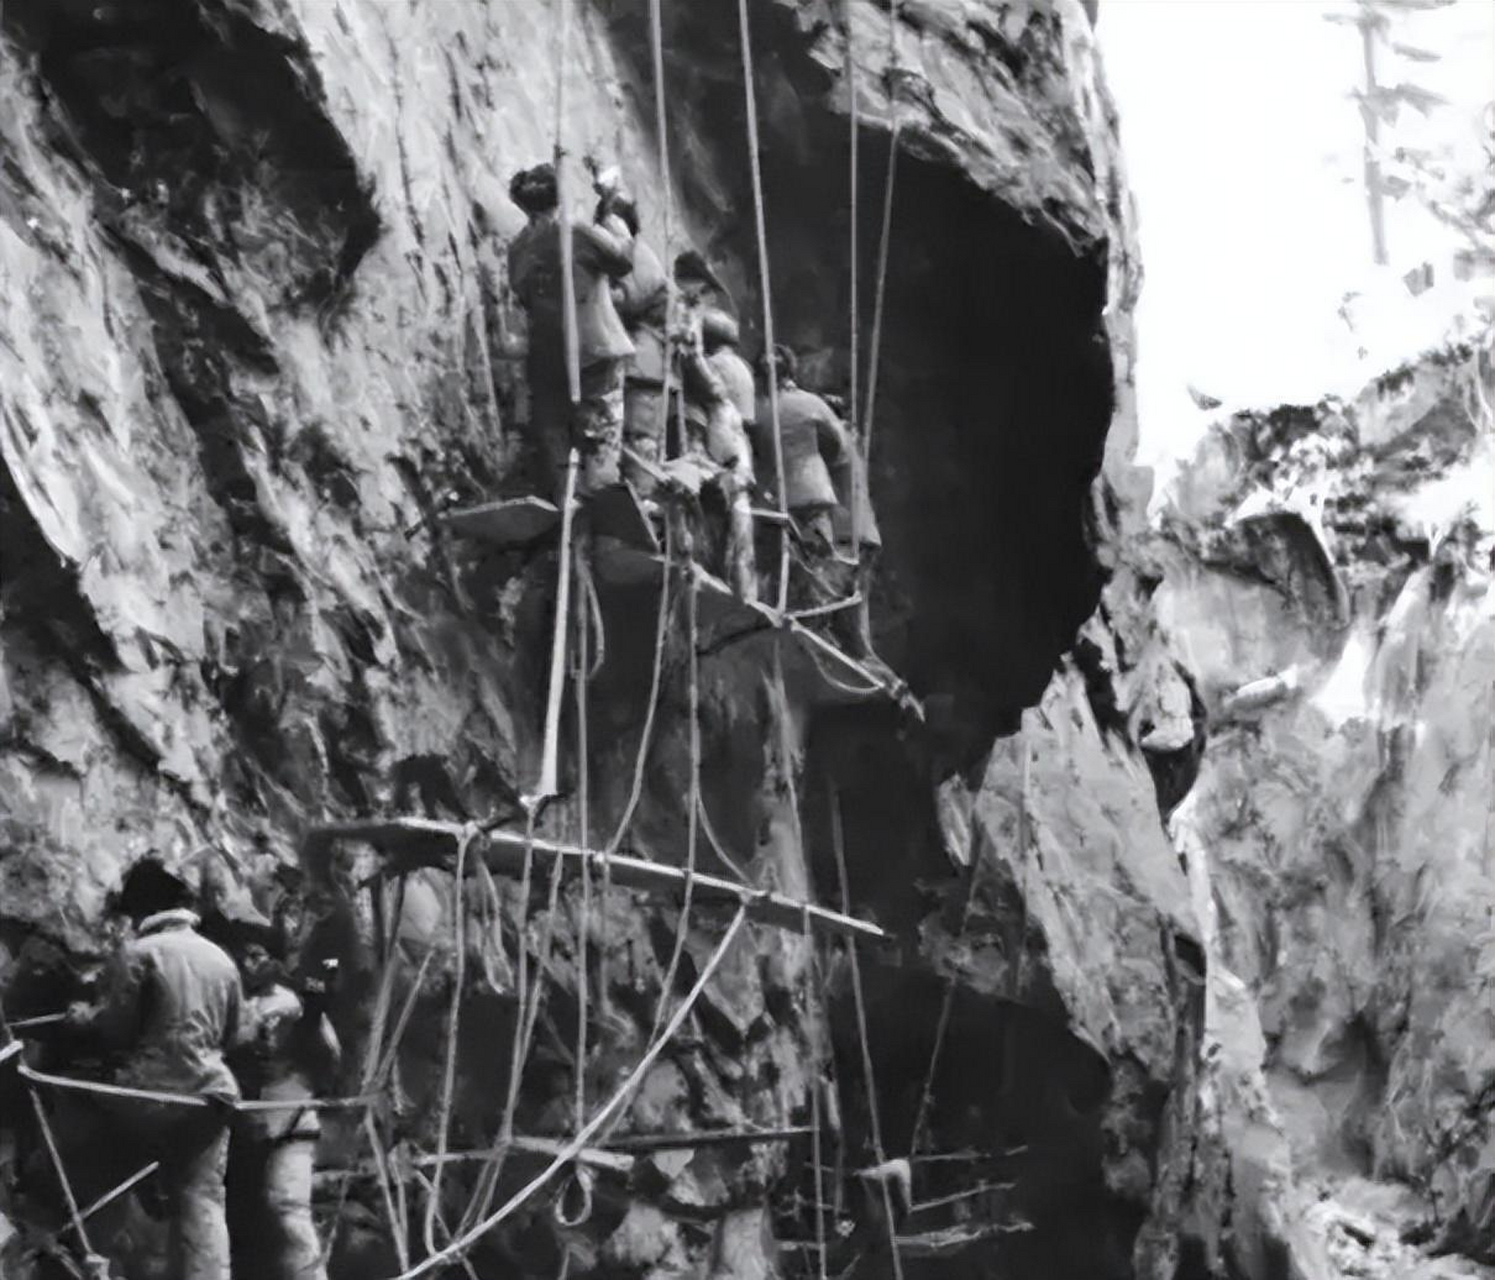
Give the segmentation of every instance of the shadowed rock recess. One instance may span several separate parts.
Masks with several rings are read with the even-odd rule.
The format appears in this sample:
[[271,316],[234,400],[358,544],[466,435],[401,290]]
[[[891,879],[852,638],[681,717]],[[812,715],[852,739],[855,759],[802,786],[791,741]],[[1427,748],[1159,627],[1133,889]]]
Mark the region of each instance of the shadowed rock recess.
[[[42,1011],[66,997],[69,968],[101,956],[104,896],[121,866],[148,849],[271,906],[278,870],[316,823],[397,813],[464,821],[513,814],[539,765],[556,554],[483,552],[455,543],[433,516],[450,504],[523,491],[521,373],[503,247],[520,225],[507,177],[554,146],[554,0],[397,5],[386,0],[5,0],[0,44],[0,954],[11,1015]],[[700,660],[701,810],[696,866],[835,905],[834,818],[845,838],[852,910],[896,934],[896,946],[862,956],[880,1128],[889,1155],[907,1153],[933,1058],[923,1148],[975,1157],[916,1165],[920,1202],[986,1186],[971,1210],[909,1221],[903,1273],[911,1278],[1278,1275],[1250,1269],[1217,1243],[1233,1212],[1231,1175],[1199,1124],[1204,955],[1188,880],[1161,824],[1190,786],[1203,742],[1198,694],[1156,630],[1158,567],[1135,552],[1148,482],[1132,465],[1131,312],[1139,278],[1114,119],[1085,6],[908,2],[894,21],[881,3],[850,5],[861,131],[856,195],[864,378],[890,136],[899,144],[871,477],[886,548],[873,622],[883,654],[927,702],[928,731],[910,731],[887,706],[834,702],[812,670],[767,635],[712,649]],[[591,1019],[586,1095],[606,1099],[646,1050],[681,904],[594,885],[501,882],[460,904],[449,876],[412,876],[395,923],[396,998],[416,987],[383,1124],[419,1151],[434,1149],[449,1003],[461,978],[452,1150],[487,1149],[497,1128],[515,1028],[516,932],[549,955],[532,1056],[519,1092],[517,1132],[572,1133],[578,957],[584,929]],[[665,3],[674,245],[664,246],[666,187],[659,170],[644,0],[576,0],[567,90],[567,148],[620,164],[662,249],[691,241],[719,264],[755,337],[761,315],[736,6],[723,0]],[[833,1080],[839,1136],[827,1121],[825,1164],[855,1169],[873,1156],[869,1098],[845,953],[824,943],[817,960],[799,935],[752,925],[731,951],[613,1136],[809,1124],[814,1082]],[[813,1276],[808,1139],[645,1153],[599,1176],[591,1219],[573,1231],[558,1226],[547,1194],[482,1239],[469,1260],[478,1275]],[[776,330],[805,353],[806,382],[833,390],[849,378],[851,182],[845,6],[756,0],[750,6]],[[656,591],[604,588],[605,657],[591,687],[585,830],[568,720],[562,797],[542,834],[600,844],[620,824],[649,701]],[[683,610],[670,613],[657,719],[624,852],[680,865],[695,827]],[[360,1129],[333,1114],[325,1127],[317,1201],[339,1277],[398,1272]],[[339,1005],[350,1093],[376,1003],[368,918],[333,912],[326,936],[346,960]],[[159,1227],[127,1201],[97,1220],[95,1245],[155,1275]],[[695,905],[676,994],[698,974],[729,919],[720,905]],[[968,798],[974,871],[945,854],[936,786]],[[34,1231],[62,1221],[50,1187],[6,1185],[5,1218]],[[848,1199],[842,1217],[863,1275],[890,1274],[865,1213]],[[455,1223],[472,1188],[470,1171],[443,1179],[443,1213]],[[505,1162],[500,1191],[537,1171],[533,1156]]]

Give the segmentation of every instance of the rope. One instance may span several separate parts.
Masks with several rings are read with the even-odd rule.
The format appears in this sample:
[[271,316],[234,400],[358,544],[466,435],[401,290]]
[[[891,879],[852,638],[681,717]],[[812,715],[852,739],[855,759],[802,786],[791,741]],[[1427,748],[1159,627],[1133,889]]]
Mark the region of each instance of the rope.
[[409,1267],[408,1232],[404,1226],[402,1215],[397,1211],[385,1153],[372,1110],[364,1112],[364,1128],[373,1156],[388,1219],[392,1243],[400,1266],[405,1269]]
[[563,308],[565,350],[570,401],[574,406],[581,399],[579,341],[575,283],[574,242],[569,187],[565,171],[564,128],[570,16],[570,0],[558,0],[555,65],[558,71],[555,99],[555,140],[553,161],[556,179],[562,262],[564,279]]
[[[848,415],[853,449],[861,451],[861,438],[856,409],[859,368],[859,110],[855,45],[854,0],[845,0],[846,49],[845,62],[849,108],[849,258],[850,280],[849,319],[849,378]],[[860,501],[862,486],[853,475],[850,514],[853,554],[858,551],[861,523]]]
[[[814,1172],[815,1210],[815,1235],[818,1261],[817,1280],[827,1280],[826,1261],[826,1237],[824,1215],[823,1161],[821,1141],[821,1076],[817,1062],[811,1085],[812,1164]],[[812,1014],[814,1007],[816,948],[810,928],[808,912],[803,918],[802,937],[807,954],[806,977],[806,1014]],[[810,1022],[815,1026],[817,1020],[812,1017]]]
[[[865,1001],[857,949],[854,940],[848,942],[860,1049],[874,1154],[878,1165],[886,1163],[886,1153],[883,1145],[872,1056],[870,1050]],[[850,913],[849,879],[846,866],[839,790],[832,785],[830,811],[833,847],[837,868],[843,912]],[[880,1180],[893,1272],[896,1280],[902,1280],[903,1274],[891,1199],[886,1180]]]
[[663,979],[651,1029],[651,1036],[657,1034],[669,1002],[689,931],[695,877],[701,800],[700,781],[701,766],[699,660],[696,649],[698,637],[698,601],[699,587],[691,551],[686,549],[690,583],[687,597],[688,669],[688,732],[690,763],[686,856],[683,898],[670,959]]
[[[648,703],[634,766],[631,790],[623,814],[604,851],[606,858],[617,852],[641,800],[648,750],[654,728],[662,680],[663,657],[671,603],[670,586],[673,557],[673,523],[667,523],[665,529],[665,543],[663,555],[663,576],[656,620],[655,637]],[[604,861],[604,873],[608,878],[606,885],[610,887],[608,864]]]
[[516,930],[515,1027],[511,1045],[509,1070],[504,1107],[498,1132],[488,1154],[488,1161],[479,1172],[471,1199],[459,1222],[459,1232],[490,1205],[506,1150],[512,1139],[514,1122],[525,1059],[522,1029],[526,1018],[528,950],[525,935],[533,874],[536,806],[527,806]]
[[[581,886],[581,906],[577,928],[577,1030],[575,1097],[575,1123],[578,1130],[583,1126],[585,1115],[585,1078],[588,1050],[588,946],[592,907],[590,861],[583,858],[580,870]],[[585,619],[579,617],[577,631],[575,710],[577,721],[578,791],[578,816],[580,844],[590,846],[588,738],[588,630]],[[578,569],[582,568],[581,556],[578,550]]]
[[[437,1127],[437,1155],[444,1156],[448,1150],[451,1113],[453,1107],[461,1009],[465,983],[466,944],[465,937],[466,893],[466,860],[473,833],[470,827],[458,843],[455,859],[453,910],[454,984],[448,1017]],[[427,1200],[424,1222],[424,1238],[428,1252],[435,1250],[435,1231],[442,1178],[442,1163],[438,1162],[431,1180],[431,1192]]]
[[[864,469],[869,465],[874,425],[889,254],[891,238],[895,183],[901,126],[896,95],[896,85],[890,78],[889,89],[890,136],[888,168],[883,203],[881,232],[866,406],[864,415],[865,433],[862,443]],[[889,0],[889,38],[890,54],[889,75],[894,77],[899,67],[898,42],[899,0]]]
[[[767,359],[770,412],[773,437],[777,497],[781,516],[788,522],[786,478],[779,406],[777,372],[773,354],[775,346],[772,307],[771,276],[767,239],[753,62],[747,0],[738,0],[740,38],[747,123],[749,160],[751,172],[763,318],[764,341]],[[780,553],[778,610],[781,614],[787,610],[790,546],[787,522],[780,530]]]
[[570,572],[576,488],[579,460],[575,448],[569,452],[559,557],[556,608],[553,630],[541,771],[534,796],[527,798],[532,806],[557,794],[557,766],[560,706],[565,680],[566,630],[569,621],[570,599]]
[[699,811],[702,832],[716,857],[737,876],[744,886],[748,886],[748,877],[742,867],[729,855],[714,829],[703,794],[700,798]]
[[746,907],[740,907],[715,950],[702,968],[696,982],[684,998],[661,1035],[657,1037],[618,1089],[590,1120],[557,1154],[546,1168],[518,1191],[497,1210],[461,1233],[441,1251],[404,1270],[395,1280],[414,1280],[443,1266],[460,1255],[507,1218],[553,1178],[556,1173],[573,1162],[594,1135],[632,1094],[676,1034],[716,971],[746,920]]
[[[918,1153],[932,1097],[933,1086],[944,1041],[952,1013],[957,983],[956,973],[952,970],[946,981],[933,1044],[908,1149],[911,1155]],[[963,941],[967,932],[972,909],[977,875],[978,859],[973,855],[967,874],[965,893],[957,939],[957,943]]]
[[139,1088],[43,1072],[22,1063],[17,1066],[20,1075],[33,1084],[64,1090],[145,1102],[198,1108],[219,1107],[239,1113],[252,1113],[276,1111],[352,1109],[367,1107],[375,1098],[368,1094],[354,1096],[316,1099],[248,1100],[218,1101],[199,1094]]
[[[507,1149],[512,1140],[514,1121],[528,1049],[528,1037],[522,1033],[527,1024],[528,984],[528,949],[525,937],[533,870],[533,841],[541,801],[556,792],[560,704],[565,680],[566,633],[569,616],[569,573],[572,555],[572,530],[578,462],[574,448],[569,454],[558,568],[556,612],[554,621],[541,775],[534,795],[525,799],[525,839],[516,928],[516,1014],[504,1108],[487,1165],[479,1172],[471,1199],[458,1225],[459,1233],[490,1206]],[[552,878],[552,919],[556,880]]]
[[[662,0],[650,0],[649,15],[651,55],[655,93],[655,120],[658,149],[658,168],[664,207],[664,259],[669,273],[666,312],[666,338],[673,330],[676,298],[673,268],[675,231],[665,87],[662,24]],[[669,409],[674,361],[667,358],[664,363],[658,439],[662,442],[668,438]]]

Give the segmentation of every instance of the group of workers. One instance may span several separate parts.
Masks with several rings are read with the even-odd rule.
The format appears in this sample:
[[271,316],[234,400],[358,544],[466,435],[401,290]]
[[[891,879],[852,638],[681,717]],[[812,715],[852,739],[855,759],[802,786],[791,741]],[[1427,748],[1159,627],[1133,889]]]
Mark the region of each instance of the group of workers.
[[[319,1122],[313,1099],[326,1094],[341,1052],[326,1010],[328,983],[319,975],[292,980],[284,963],[283,930],[262,917],[200,920],[189,884],[149,855],[128,868],[111,906],[132,926],[107,966],[98,1000],[74,1003],[51,1038],[53,1057],[103,1059],[100,1091],[67,1090],[70,1108],[48,1126],[74,1200],[120,1182],[122,1172],[153,1160],[159,1164],[141,1196],[166,1222],[168,1274],[175,1280],[228,1280],[231,1269],[230,1219],[242,1235],[232,1252],[252,1258],[254,1273],[268,1280],[326,1280],[325,1262],[312,1215],[311,1192]],[[109,1275],[103,1259],[93,1258],[89,1275]],[[43,1164],[43,1144],[37,1143],[30,1161]],[[52,1180],[27,1174],[31,1186]]]
[[[555,168],[543,163],[515,175],[509,193],[529,220],[508,248],[509,285],[528,318],[527,374],[531,438],[546,486],[559,495],[570,450],[580,454],[579,492],[584,496],[626,482],[651,514],[664,490],[680,486],[680,476],[709,476],[727,512],[724,573],[733,589],[749,602],[758,598],[753,515],[754,495],[770,508],[781,499],[805,553],[800,603],[819,606],[839,597],[855,602],[833,615],[837,635],[853,658],[874,662],[866,602],[880,539],[854,434],[828,397],[800,385],[797,354],[782,344],[761,356],[756,371],[740,352],[741,334],[724,285],[700,252],[690,248],[675,256],[669,274],[641,231],[637,206],[621,189],[615,169],[599,174],[593,186],[598,198],[591,214],[562,216]],[[782,494],[762,482],[782,467]],[[574,297],[574,318],[568,335],[567,287]],[[696,465],[671,467],[680,458]]]
[[[644,512],[653,515],[686,474],[717,490],[726,511],[726,577],[744,599],[757,599],[752,500],[776,507],[780,496],[758,482],[782,469],[783,503],[804,553],[801,603],[847,598],[832,623],[850,655],[873,664],[866,599],[880,541],[858,449],[836,398],[801,387],[795,352],[778,345],[753,368],[743,356],[726,289],[701,253],[689,249],[676,257],[669,275],[641,233],[637,209],[610,173],[599,176],[593,214],[572,219],[565,244],[554,168],[546,164],[518,173],[509,190],[530,221],[509,246],[510,285],[528,316],[527,374],[531,439],[548,484],[560,493],[572,448],[580,457],[578,488],[583,497],[626,482]],[[287,976],[284,933],[267,922],[237,923],[206,937],[187,883],[152,857],[130,867],[113,904],[134,926],[109,967],[100,1000],[72,1006],[62,1024],[69,1043],[89,1045],[118,1064],[111,1081],[129,1092],[96,1099],[113,1154],[159,1160],[154,1198],[166,1209],[171,1275],[182,1280],[226,1280],[230,1273],[229,1183],[252,1209],[256,1271],[270,1280],[325,1280],[325,1258],[311,1215],[311,1191],[318,1123],[313,1099],[328,1088],[340,1053],[326,1010],[326,983]],[[574,291],[574,323],[566,319],[568,274]],[[243,1098],[280,1105],[245,1110]],[[115,1162],[90,1158],[96,1172]]]

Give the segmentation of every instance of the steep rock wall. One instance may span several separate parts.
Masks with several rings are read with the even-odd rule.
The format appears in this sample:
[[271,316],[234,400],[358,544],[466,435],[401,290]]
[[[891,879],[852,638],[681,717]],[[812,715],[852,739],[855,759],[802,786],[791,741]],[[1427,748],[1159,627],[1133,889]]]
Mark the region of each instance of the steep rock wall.
[[[1412,1234],[1489,1261],[1487,1094],[1490,1070],[1484,975],[1489,966],[1492,646],[1489,353],[1469,348],[1434,352],[1376,381],[1354,400],[1240,415],[1213,431],[1184,473],[1163,514],[1165,577],[1154,604],[1210,715],[1210,743],[1174,827],[1211,919],[1210,963],[1251,996],[1264,1038],[1250,1057],[1250,1029],[1232,1038],[1244,1073],[1265,1069],[1264,1133],[1276,1133],[1277,1208],[1294,1203],[1291,1169],[1308,1189],[1380,1178],[1416,1189],[1435,1227]],[[1366,1274],[1424,1274],[1411,1254]],[[1415,1207],[1391,1215],[1414,1229]]]
[[[150,847],[190,867],[226,861],[261,900],[311,822],[412,810],[459,819],[507,813],[536,771],[554,556],[473,556],[431,521],[441,506],[520,488],[525,402],[501,252],[520,219],[503,194],[508,175],[554,146],[554,5],[198,0],[197,4],[8,0],[0,48],[0,423],[3,427],[3,928],[14,993],[36,999],[49,954],[96,955],[102,897],[123,863]],[[929,1125],[940,1140],[1020,1150],[1011,1218],[1032,1228],[917,1263],[924,1273],[1171,1275],[1177,1262],[1203,1001],[1185,881],[1159,831],[1137,717],[1116,719],[1154,582],[1116,551],[1139,523],[1146,482],[1131,468],[1130,311],[1138,279],[1114,126],[1086,13],[1077,3],[904,4],[891,49],[885,9],[851,5],[862,136],[858,215],[864,312],[869,307],[890,128],[902,138],[874,450],[874,487],[888,552],[875,612],[880,644],[930,705],[930,729],[907,737],[883,708],[832,708],[804,668],[776,680],[769,639],[702,660],[702,798],[716,841],[757,882],[834,901],[824,780],[845,797],[853,904],[905,938],[897,957],[869,964],[869,1003],[890,1149],[901,1150],[936,1036],[933,995],[955,982]],[[571,154],[621,162],[656,241],[667,224],[720,261],[746,320],[758,313],[739,53],[731,4],[665,5],[672,185],[660,176],[644,3],[576,5],[565,126]],[[751,5],[776,320],[822,386],[848,375],[848,81],[840,6],[761,1]],[[692,1032],[650,1075],[628,1121],[639,1132],[804,1119],[809,1086],[834,1047],[850,1159],[866,1157],[869,1125],[842,962],[827,976],[825,1029],[799,940],[756,929],[715,983]],[[474,1264],[535,1274],[561,1261],[602,1274],[773,1274],[776,1231],[807,1229],[784,1200],[802,1151],[772,1147],[647,1160],[643,1181],[608,1191],[590,1229],[562,1240],[541,1204],[487,1239]],[[550,817],[552,832],[598,839],[626,812],[649,683],[654,598],[605,598],[609,650],[592,692],[589,832],[571,794]],[[604,1016],[595,1030],[588,1096],[602,1097],[643,1049],[679,911],[599,890],[588,930]],[[514,1023],[512,939],[517,889],[471,920],[454,1145],[480,1145],[493,1130]],[[453,969],[451,885],[438,876],[414,883],[398,923],[411,982],[426,946],[437,946],[400,1060],[408,1137],[428,1146]],[[537,885],[528,941],[556,949],[538,1058],[521,1091],[520,1130],[566,1130],[580,896]],[[690,831],[687,662],[675,638],[662,671],[660,711],[627,848],[679,863]],[[958,772],[972,796],[979,870],[964,884],[940,847],[931,788]],[[392,1273],[367,1186],[353,1189],[335,1262],[344,1275]],[[343,1031],[359,1043],[372,974],[353,963]],[[687,977],[723,924],[705,910],[685,934]],[[355,1135],[332,1128],[323,1163],[356,1161]],[[1062,663],[1109,577],[1108,604]],[[1100,1228],[1087,1238],[1071,1229],[1080,1204]],[[729,871],[705,841],[699,865]]]

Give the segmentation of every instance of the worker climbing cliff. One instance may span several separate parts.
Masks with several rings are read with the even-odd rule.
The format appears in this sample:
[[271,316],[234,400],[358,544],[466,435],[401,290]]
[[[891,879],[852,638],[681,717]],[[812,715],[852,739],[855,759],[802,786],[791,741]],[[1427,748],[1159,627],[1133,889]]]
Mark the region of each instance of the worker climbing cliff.
[[[1099,713],[1092,651],[1144,612],[1147,573],[1128,558],[1146,487],[1129,460],[1130,313],[1138,280],[1114,119],[1084,6],[745,3],[392,7],[378,2],[94,5],[8,0],[0,14],[0,368],[4,1008],[20,1039],[3,1064],[8,1117],[112,1081],[91,1062],[54,1060],[21,1023],[62,1010],[105,954],[105,894],[148,851],[206,901],[216,876],[270,920],[294,875],[317,958],[338,960],[326,1012],[341,1058],[304,1062],[273,1034],[240,1070],[319,1097],[318,1134],[297,1123],[255,1211],[334,1276],[474,1274],[860,1274],[1164,1275],[1186,1220],[1218,1203],[1187,1167],[1202,1009],[1189,893],[1131,742]],[[34,1119],[20,1136],[42,1177],[0,1155],[6,1260],[21,1276],[104,1256],[131,1274],[159,1266],[174,1218],[145,1159],[103,1208],[69,1196],[73,1151],[51,1163]],[[934,799],[957,775],[973,795],[966,866],[947,856]],[[289,1101],[241,1097],[228,1128]],[[305,985],[290,993],[318,1035],[321,1007]],[[789,465],[820,461],[810,498]]]

